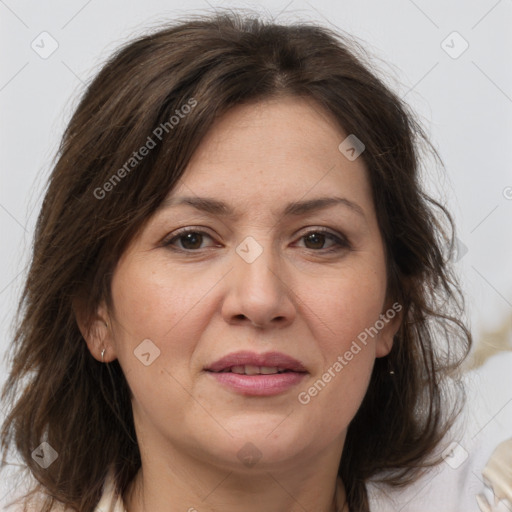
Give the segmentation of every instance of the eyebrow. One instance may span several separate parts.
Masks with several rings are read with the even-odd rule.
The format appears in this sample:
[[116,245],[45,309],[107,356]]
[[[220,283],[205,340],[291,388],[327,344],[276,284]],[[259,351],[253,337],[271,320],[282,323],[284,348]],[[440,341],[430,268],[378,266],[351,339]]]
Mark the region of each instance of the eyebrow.
[[[298,201],[288,203],[283,211],[283,217],[300,216],[315,211],[326,209],[338,205],[342,205],[366,219],[363,209],[357,204],[345,198],[333,196],[334,197],[321,197],[308,200]],[[200,211],[219,216],[237,218],[237,213],[234,209],[224,202],[213,198],[205,197],[171,197],[163,201],[159,209],[165,209],[185,205],[191,206]]]

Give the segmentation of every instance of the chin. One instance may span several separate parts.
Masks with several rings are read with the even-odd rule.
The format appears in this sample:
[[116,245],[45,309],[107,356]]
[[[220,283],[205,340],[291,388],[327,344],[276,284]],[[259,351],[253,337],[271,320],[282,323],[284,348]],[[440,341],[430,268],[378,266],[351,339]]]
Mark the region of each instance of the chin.
[[254,469],[265,470],[293,468],[299,459],[310,454],[318,453],[323,447],[317,444],[327,441],[323,433],[314,435],[310,425],[299,425],[293,422],[293,412],[288,419],[284,416],[269,415],[256,419],[250,415],[224,424],[227,431],[231,433],[232,437],[226,433],[216,440],[210,439],[210,445],[204,448],[213,454],[216,463],[222,461],[232,470]]

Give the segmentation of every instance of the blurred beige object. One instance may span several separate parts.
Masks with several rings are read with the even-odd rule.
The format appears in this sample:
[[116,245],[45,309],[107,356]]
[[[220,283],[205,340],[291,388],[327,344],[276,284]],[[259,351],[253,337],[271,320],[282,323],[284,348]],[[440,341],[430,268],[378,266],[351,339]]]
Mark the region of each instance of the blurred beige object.
[[482,512],[512,512],[512,437],[497,446],[490,458],[482,473],[486,487],[484,491],[477,496],[477,502]]
[[507,351],[512,351],[512,313],[509,316],[504,318],[503,323],[497,329],[490,331],[485,331],[477,337],[478,341],[473,353],[468,360],[468,370],[479,368],[492,356],[500,352]]

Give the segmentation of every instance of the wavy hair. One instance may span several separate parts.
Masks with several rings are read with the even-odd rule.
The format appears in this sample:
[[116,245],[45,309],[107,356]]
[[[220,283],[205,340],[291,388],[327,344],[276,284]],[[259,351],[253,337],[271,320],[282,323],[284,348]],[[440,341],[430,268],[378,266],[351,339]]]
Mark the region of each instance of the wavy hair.
[[[463,320],[464,301],[448,257],[454,244],[453,220],[444,206],[424,193],[420,173],[423,154],[440,158],[412,111],[374,72],[363,47],[354,38],[308,22],[280,24],[232,11],[180,20],[128,43],[112,56],[87,87],[65,131],[46,189],[35,231],[31,264],[19,304],[9,364],[11,369],[2,393],[7,413],[1,432],[4,468],[9,447],[13,445],[36,482],[27,496],[43,490],[45,497],[43,512],[60,502],[79,512],[92,512],[101,495],[108,469],[114,469],[117,492],[123,493],[142,464],[134,428],[129,389],[118,360],[103,365],[92,357],[77,325],[73,303],[82,297],[89,319],[102,299],[111,308],[110,285],[113,269],[129,242],[136,236],[180,178],[197,147],[216,119],[236,105],[284,96],[308,97],[333,115],[344,132],[355,134],[367,146],[361,156],[367,169],[387,259],[389,295],[403,306],[403,319],[389,356],[376,360],[367,393],[349,427],[339,468],[351,512],[368,511],[367,483],[373,479],[395,486],[410,483],[422,470],[437,462],[435,449],[455,418],[462,391],[454,386],[453,375],[471,346],[471,335]],[[31,455],[44,439],[59,453],[57,461],[44,470]],[[167,126],[153,150],[129,169],[125,166],[156,128]],[[192,111],[171,128],[169,119],[192,98],[196,101]]]

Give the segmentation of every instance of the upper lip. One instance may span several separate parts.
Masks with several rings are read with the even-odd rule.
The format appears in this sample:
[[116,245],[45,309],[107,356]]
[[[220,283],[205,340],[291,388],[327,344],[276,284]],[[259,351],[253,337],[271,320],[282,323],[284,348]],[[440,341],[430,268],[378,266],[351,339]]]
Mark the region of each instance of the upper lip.
[[286,370],[298,372],[306,372],[304,365],[299,361],[292,357],[282,353],[276,352],[269,352],[261,354],[248,351],[241,351],[229,354],[221,358],[205,368],[205,370],[217,372],[236,366],[242,366],[249,365],[261,367],[277,367]]

